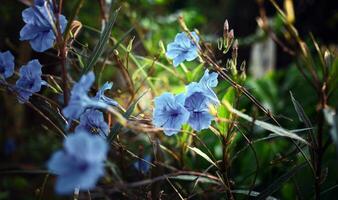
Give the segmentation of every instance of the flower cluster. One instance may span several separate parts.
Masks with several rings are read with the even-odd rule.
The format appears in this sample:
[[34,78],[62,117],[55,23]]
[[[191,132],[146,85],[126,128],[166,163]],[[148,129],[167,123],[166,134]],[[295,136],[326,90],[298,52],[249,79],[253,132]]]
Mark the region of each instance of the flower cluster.
[[73,192],[75,188],[82,190],[92,189],[100,177],[104,175],[104,162],[106,158],[108,150],[108,146],[106,142],[102,137],[95,135],[91,135],[85,132],[77,131],[77,132],[68,136],[64,142],[64,149],[54,153],[48,162],[48,169],[52,172],[58,175],[55,188],[57,193],[62,194],[68,194]]
[[[16,82],[16,86],[9,85],[9,88],[17,94],[18,100],[20,103],[24,103],[28,102],[30,97],[35,93],[40,91],[42,85],[46,85],[47,83],[41,79],[42,72],[41,70],[42,66],[37,59],[29,61],[26,65],[22,66],[19,71],[19,78]],[[10,78],[14,73],[14,56],[8,51],[4,52],[0,52],[0,83],[7,84],[5,79]]]
[[[55,41],[56,37],[56,31],[57,31],[55,23],[56,19],[53,8],[51,4],[48,0],[35,0],[34,5],[31,7],[26,9],[22,12],[22,16],[23,20],[26,24],[20,31],[20,40],[27,40],[30,42],[31,46],[34,50],[38,52],[42,52],[52,47]],[[61,33],[63,33],[66,27],[67,23],[66,18],[62,15],[60,15],[58,21],[59,21]]]
[[[90,72],[82,77],[72,88],[70,102],[63,110],[64,116],[70,121],[80,119],[80,123],[76,128],[74,134],[68,135],[64,142],[64,149],[54,153],[48,163],[48,169],[57,175],[56,190],[59,194],[67,194],[72,192],[77,188],[84,190],[92,189],[100,177],[104,175],[104,162],[106,158],[108,150],[108,146],[104,138],[109,135],[109,126],[104,120],[104,114],[98,109],[102,109],[112,106],[116,106],[119,104],[105,95],[105,91],[112,88],[112,83],[105,83],[98,91],[94,97],[90,97],[88,93],[95,79],[94,73]],[[24,10],[22,16],[25,24],[20,33],[20,40],[28,40],[35,51],[42,52],[52,47],[56,39],[56,34],[59,29],[64,32],[67,22],[66,18],[62,15],[56,15],[53,6],[49,0],[35,0],[33,6]],[[18,99],[20,103],[24,103],[28,102],[31,96],[41,90],[42,85],[49,85],[42,78],[42,66],[38,60],[32,60],[20,68],[19,73],[19,77],[15,85],[8,84],[6,79],[13,77],[15,64],[13,55],[9,51],[5,52],[0,52],[0,84],[4,85],[17,94]],[[60,27],[56,27],[56,21],[59,22]],[[9,152],[11,147],[8,145]]]
[[199,131],[208,128],[213,120],[213,116],[209,112],[209,105],[216,105],[220,103],[217,97],[212,88],[217,86],[218,82],[217,78],[219,74],[212,72],[214,73],[209,73],[209,70],[206,70],[203,76],[199,82],[193,82],[186,86],[186,93],[182,93],[178,95],[174,96],[173,94],[167,92],[158,97],[155,98],[155,107],[153,113],[153,123],[156,127],[163,128],[164,132],[168,137],[179,132],[183,124],[188,123],[194,130]]
[[[67,20],[63,15],[59,15],[58,21],[54,13],[54,8],[48,0],[35,0],[33,6],[24,10],[22,13],[23,21],[27,24],[20,30],[20,40],[29,40],[33,49],[38,52],[42,52],[52,47],[56,38],[56,30],[55,21],[59,22],[61,32],[63,33],[67,24]],[[19,77],[14,87],[10,86],[10,89],[17,93],[18,99],[20,103],[26,103],[33,94],[40,91],[42,85],[47,85],[47,83],[41,79],[42,72],[41,70],[42,66],[38,60],[31,60],[28,64],[21,67],[19,71]],[[14,73],[14,56],[8,51],[6,52],[0,53],[0,83],[4,83],[5,79],[10,78]]]

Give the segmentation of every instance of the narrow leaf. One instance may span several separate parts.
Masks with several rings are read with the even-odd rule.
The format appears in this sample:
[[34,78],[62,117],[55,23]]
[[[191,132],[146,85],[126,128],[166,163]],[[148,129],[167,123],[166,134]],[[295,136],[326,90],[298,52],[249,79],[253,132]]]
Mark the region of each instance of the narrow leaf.
[[[136,99],[134,103],[132,103],[123,115],[124,118],[128,119],[133,112],[136,106],[141,99],[149,90],[145,91],[142,95],[141,93],[141,96]],[[112,141],[117,135],[117,134],[120,130],[122,127],[122,125],[118,123],[116,123],[111,129],[109,139],[108,141]]]
[[188,148],[195,152],[197,154],[204,158],[206,160],[217,168],[218,168],[218,167],[214,161],[212,161],[212,159],[207,155],[199,149],[195,147],[192,147],[188,146]]
[[229,110],[229,111],[246,120],[253,123],[258,126],[264,129],[272,132],[280,136],[285,137],[291,138],[302,142],[308,145],[310,144],[305,140],[296,134],[291,132],[291,131],[285,129],[259,120],[255,120],[251,117],[239,111],[234,108],[227,102],[223,102],[225,105]]
[[303,108],[299,102],[295,99],[291,91],[290,92],[291,99],[293,103],[293,104],[299,118],[299,120],[305,124],[307,128],[310,128],[309,131],[311,138],[317,145],[317,141],[315,136],[314,138],[314,132],[312,130],[313,125],[312,124],[305,112]]
[[102,55],[105,49],[107,43],[110,37],[112,29],[117,18],[117,17],[119,10],[118,8],[115,12],[111,14],[109,19],[102,33],[98,43],[97,44],[94,49],[94,50],[89,59],[88,62],[82,72],[82,74],[84,74],[90,71],[96,63],[101,55]]
[[186,181],[195,181],[197,179],[200,181],[198,182],[204,183],[217,184],[219,185],[220,183],[216,181],[206,177],[203,177],[195,175],[180,175],[176,176],[172,176],[168,178],[172,179],[176,179]]

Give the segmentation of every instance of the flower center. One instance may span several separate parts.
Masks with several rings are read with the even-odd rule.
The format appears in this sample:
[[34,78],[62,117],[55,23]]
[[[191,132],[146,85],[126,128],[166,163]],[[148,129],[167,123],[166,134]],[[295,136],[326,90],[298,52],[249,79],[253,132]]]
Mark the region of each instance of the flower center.
[[84,172],[85,171],[88,169],[89,165],[87,162],[81,162],[78,167],[80,171]]
[[171,115],[171,117],[176,117],[180,114],[177,112],[172,112]]

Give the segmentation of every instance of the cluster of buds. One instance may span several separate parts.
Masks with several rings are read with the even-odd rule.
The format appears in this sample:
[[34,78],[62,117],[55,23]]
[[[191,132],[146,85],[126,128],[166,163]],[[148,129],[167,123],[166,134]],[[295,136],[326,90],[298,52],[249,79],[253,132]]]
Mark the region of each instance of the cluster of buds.
[[223,50],[223,53],[226,54],[230,49],[234,41],[234,33],[233,29],[229,30],[229,24],[227,20],[226,20],[224,24],[223,33],[223,37],[219,38],[218,41],[218,48],[219,50]]
[[232,48],[231,59],[228,59],[225,68],[226,70],[231,72],[234,77],[240,77],[238,78],[244,81],[246,79],[245,66],[246,65],[245,61],[241,63],[240,67],[239,68],[240,72],[238,72],[238,67],[237,69],[238,61],[237,63],[238,57],[238,40],[234,38],[234,33],[233,29],[229,30],[229,24],[227,20],[225,20],[223,32],[223,37],[219,38],[218,41],[218,49],[222,51],[224,55],[225,54],[228,53],[231,48]]

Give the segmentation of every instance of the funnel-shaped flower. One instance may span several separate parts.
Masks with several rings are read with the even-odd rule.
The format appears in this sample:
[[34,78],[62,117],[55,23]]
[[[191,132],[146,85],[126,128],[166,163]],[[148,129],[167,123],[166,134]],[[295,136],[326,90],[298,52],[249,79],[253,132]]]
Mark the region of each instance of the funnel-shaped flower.
[[18,95],[18,99],[20,103],[24,103],[28,101],[31,96],[36,92],[39,92],[41,88],[42,84],[46,84],[42,79],[41,77],[42,73],[41,69],[42,67],[38,60],[32,60],[26,65],[22,66],[19,72],[19,74],[20,78],[16,81],[15,91],[16,91]]
[[[181,32],[183,33],[178,33],[175,38],[174,42],[171,43],[167,45],[167,49],[166,56],[171,59],[173,59],[173,63],[175,67],[176,67],[184,61],[187,60],[187,61],[191,61],[198,57],[198,49],[196,45],[189,37],[186,32]],[[192,35],[196,42],[199,42],[199,38],[195,32],[191,32]]]
[[[22,16],[23,20],[26,24],[20,31],[20,40],[29,40],[31,46],[34,50],[38,52],[42,52],[52,47],[56,38],[55,33],[56,30],[53,30],[53,27],[56,27],[54,22],[56,21],[53,9],[51,5],[47,1],[43,0],[36,0],[34,5],[31,7],[26,9],[22,12]],[[62,33],[64,32],[67,22],[66,18],[60,14],[59,19],[60,28]]]
[[108,146],[104,139],[97,135],[93,135],[83,132],[78,132],[69,135],[64,142],[64,149],[58,151],[53,154],[47,165],[49,170],[57,175],[57,179],[55,189],[58,194],[69,194],[73,192],[75,188],[79,188],[81,190],[88,190],[94,188],[99,178],[104,175],[104,163],[108,150]]
[[169,93],[165,93],[160,96],[155,98],[155,106],[153,114],[153,124],[157,127],[162,128],[164,129],[164,133],[168,136],[170,136],[179,132],[183,124],[186,123],[189,117],[189,113],[184,106],[185,97],[184,94],[182,94],[175,96],[173,94]]
[[220,103],[217,97],[212,88],[217,86],[218,82],[217,78],[219,74],[212,72],[214,73],[209,73],[209,70],[206,70],[203,76],[198,83],[194,82],[190,83],[187,87],[187,93],[185,102],[184,106],[190,113],[188,122],[191,127],[195,130],[199,131],[203,129],[207,129],[210,125],[212,120],[213,120],[213,116],[209,112],[209,108],[210,104],[216,105]]

